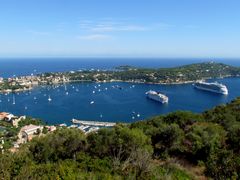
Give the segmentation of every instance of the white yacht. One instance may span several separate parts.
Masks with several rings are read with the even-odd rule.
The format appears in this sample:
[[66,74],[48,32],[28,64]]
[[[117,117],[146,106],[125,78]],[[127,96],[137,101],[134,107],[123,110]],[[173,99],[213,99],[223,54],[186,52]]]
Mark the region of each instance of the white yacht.
[[51,98],[49,94],[48,100],[49,102],[53,100]]
[[162,103],[168,103],[168,97],[165,95],[155,91],[151,90],[147,92],[146,93],[148,98]]
[[222,94],[226,95],[228,94],[228,90],[226,86],[217,82],[211,83],[205,82],[203,81],[199,81],[195,83],[194,86],[196,88],[202,90],[213,92]]

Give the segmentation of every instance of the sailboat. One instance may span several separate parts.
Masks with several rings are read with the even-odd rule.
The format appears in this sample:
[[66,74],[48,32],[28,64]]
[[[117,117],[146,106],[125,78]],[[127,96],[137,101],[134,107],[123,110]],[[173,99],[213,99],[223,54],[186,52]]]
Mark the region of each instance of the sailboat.
[[64,88],[66,93],[64,94],[68,95],[69,94],[67,90],[66,84],[64,84]]
[[51,98],[49,94],[48,100],[49,102],[53,100]]
[[13,93],[13,103],[11,104],[15,105],[16,104],[15,99],[15,95]]

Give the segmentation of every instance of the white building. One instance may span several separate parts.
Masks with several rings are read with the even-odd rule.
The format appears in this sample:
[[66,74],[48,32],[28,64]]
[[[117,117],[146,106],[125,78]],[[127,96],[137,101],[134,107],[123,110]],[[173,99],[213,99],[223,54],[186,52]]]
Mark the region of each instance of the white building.
[[22,127],[20,131],[18,136],[19,138],[19,144],[25,143],[32,140],[33,137],[37,135],[38,131],[42,132],[43,126],[31,125],[33,124]]

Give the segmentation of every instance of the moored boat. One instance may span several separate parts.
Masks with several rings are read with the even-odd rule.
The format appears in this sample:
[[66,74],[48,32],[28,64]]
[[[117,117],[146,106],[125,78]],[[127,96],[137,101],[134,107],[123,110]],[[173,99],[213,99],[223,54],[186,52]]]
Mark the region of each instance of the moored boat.
[[146,93],[148,98],[162,103],[168,103],[168,97],[166,95],[162,94],[161,93],[156,91],[151,90],[147,92]]
[[206,82],[202,81],[199,81],[195,83],[194,86],[197,89],[208,91],[217,93],[226,95],[228,94],[228,90],[226,86],[217,82],[211,83]]

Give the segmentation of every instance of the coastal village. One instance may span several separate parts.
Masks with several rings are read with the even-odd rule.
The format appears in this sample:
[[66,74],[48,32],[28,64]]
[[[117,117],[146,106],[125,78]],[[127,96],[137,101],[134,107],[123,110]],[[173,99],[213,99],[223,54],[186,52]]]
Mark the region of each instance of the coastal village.
[[112,127],[116,125],[116,123],[103,122],[87,121],[82,121],[74,119],[70,122],[73,124],[68,126],[68,125],[64,123],[63,124],[53,125],[45,125],[44,123],[37,119],[32,118],[25,116],[16,116],[10,113],[4,112],[0,112],[0,149],[3,154],[5,150],[9,150],[12,152],[16,152],[21,145],[26,143],[30,141],[34,138],[37,137],[44,136],[49,133],[53,132],[59,128],[77,128],[86,134],[97,131],[101,128],[104,127]]
[[0,112],[0,137],[1,143],[0,148],[3,154],[4,150],[9,150],[13,152],[17,151],[21,144],[25,144],[25,143],[30,141],[35,137],[42,136],[48,133],[50,133],[56,130],[57,128],[56,126],[52,126],[42,125],[40,121],[29,117],[23,116],[16,116],[10,113],[4,112]]
[[0,78],[0,92],[7,93],[12,92],[16,92],[21,91],[30,90],[34,87],[38,86],[39,85],[66,83],[69,82],[69,79],[64,76],[48,76],[46,77],[42,75],[43,76],[36,76],[33,75],[29,76],[25,76],[15,77],[4,79],[5,78]]

